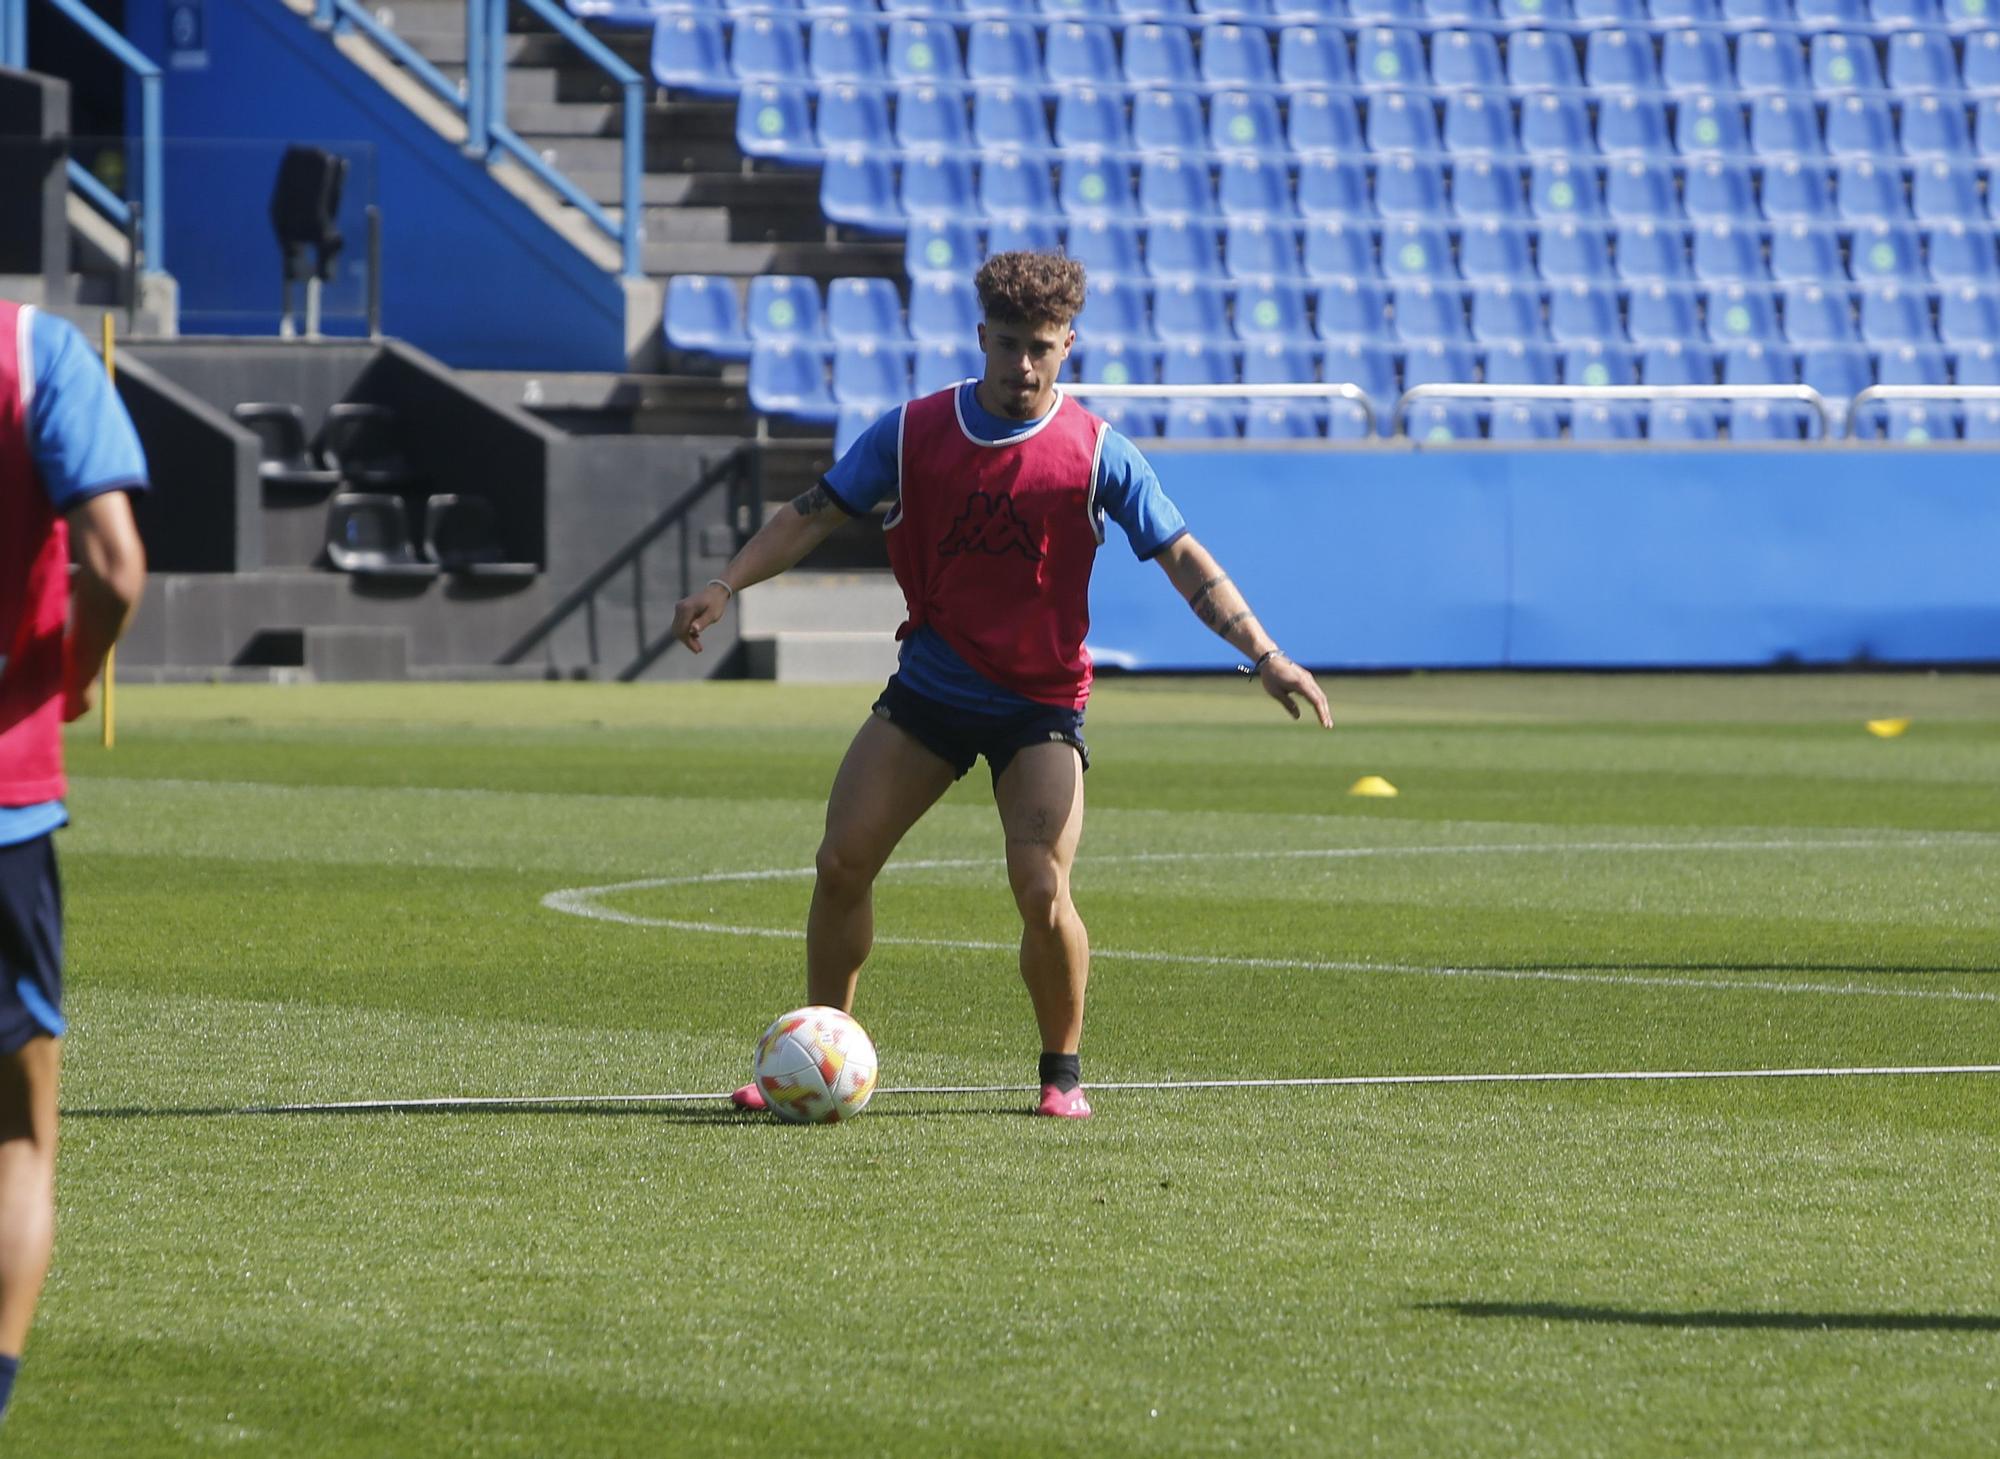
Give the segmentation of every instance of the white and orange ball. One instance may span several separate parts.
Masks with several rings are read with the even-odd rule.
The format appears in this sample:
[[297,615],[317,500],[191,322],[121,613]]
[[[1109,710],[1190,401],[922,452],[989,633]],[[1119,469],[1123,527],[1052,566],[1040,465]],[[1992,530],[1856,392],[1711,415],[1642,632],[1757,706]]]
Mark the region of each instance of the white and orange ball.
[[848,1014],[833,1007],[811,1006],[788,1012],[773,1021],[758,1040],[753,1061],[753,1079],[774,1115],[788,1123],[832,1124],[854,1118],[865,1108],[877,1084],[878,1062],[876,1051],[864,1029]]

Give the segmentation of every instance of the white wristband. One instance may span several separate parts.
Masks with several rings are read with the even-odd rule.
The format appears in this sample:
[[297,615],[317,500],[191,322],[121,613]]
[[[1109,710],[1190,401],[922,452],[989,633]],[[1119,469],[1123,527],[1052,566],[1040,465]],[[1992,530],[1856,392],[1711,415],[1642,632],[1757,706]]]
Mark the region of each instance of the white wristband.
[[711,578],[703,586],[721,586],[732,601],[736,591],[725,581],[719,578]]

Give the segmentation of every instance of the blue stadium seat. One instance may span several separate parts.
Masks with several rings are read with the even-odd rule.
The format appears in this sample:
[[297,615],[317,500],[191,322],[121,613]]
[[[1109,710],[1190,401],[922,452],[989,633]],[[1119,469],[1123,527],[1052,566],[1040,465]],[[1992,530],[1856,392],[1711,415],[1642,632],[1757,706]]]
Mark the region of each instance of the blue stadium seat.
[[890,80],[911,82],[928,81],[942,83],[963,80],[964,73],[956,33],[949,23],[924,19],[897,18],[887,28],[885,51],[885,71]]
[[748,157],[795,163],[818,162],[823,152],[813,128],[808,93],[801,85],[750,84],[739,94],[735,135],[739,149]]
[[1964,417],[1964,440],[1991,442],[2000,439],[2000,403],[1975,403],[1966,405]]
[[1161,20],[1173,20],[1191,16],[1193,11],[1191,0],[1113,0],[1114,13],[1125,20],[1149,23]]
[[1648,438],[1656,441],[1685,443],[1717,440],[1719,429],[1715,407],[1699,402],[1654,403],[1649,409],[1647,423]]
[[1270,15],[1272,9],[1266,0],[1194,0],[1194,11],[1203,18],[1236,21],[1261,19]]
[[1520,107],[1519,134],[1522,150],[1532,154],[1550,154],[1568,157],[1590,152],[1593,146],[1589,116],[1582,99],[1577,95],[1554,92],[1539,92],[1523,98]]
[[882,73],[880,31],[875,25],[841,16],[821,16],[810,23],[809,74],[820,81],[878,81]]
[[1122,77],[1113,30],[1105,24],[1073,21],[1049,26],[1046,33],[1044,66],[1049,82],[1059,87],[1115,85]]
[[1449,217],[1444,170],[1439,163],[1426,159],[1403,155],[1385,159],[1378,165],[1376,173],[1376,208],[1384,217],[1421,219]]
[[1162,352],[1157,347],[1133,342],[1109,341],[1101,343],[1080,344],[1074,354],[1082,357],[1079,362],[1079,379],[1089,383],[1123,385],[1134,384],[1147,385],[1160,383]]
[[1435,152],[1441,146],[1434,106],[1426,94],[1399,91],[1380,91],[1371,98],[1368,108],[1365,131],[1368,147],[1377,152],[1396,152],[1400,151]]
[[1424,16],[1421,0],[1347,0],[1346,11],[1354,20],[1372,23],[1401,23],[1419,20]]
[[1490,160],[1483,157],[1457,161],[1452,172],[1452,203],[1454,211],[1459,218],[1485,220],[1512,220],[1520,218],[1524,212],[1521,181],[1517,163],[1510,159]]
[[1191,90],[1154,89],[1137,93],[1132,100],[1132,135],[1134,144],[1141,152],[1166,152],[1178,154],[1198,154],[1206,148],[1206,130],[1198,94]]
[[1732,440],[1751,442],[1792,442],[1817,438],[1820,433],[1817,416],[1806,407],[1782,402],[1751,401],[1732,404],[1728,416],[1729,434]]
[[2000,158],[2000,97],[1985,97],[1978,100],[1975,115],[1974,140],[1974,150],[1977,156],[1984,159]]
[[1605,213],[1595,167],[1586,164],[1579,165],[1566,159],[1542,159],[1533,164],[1530,182],[1530,209],[1537,218],[1552,221],[1599,218]]
[[1144,157],[1140,166],[1140,208],[1149,218],[1213,216],[1215,209],[1207,162],[1200,159],[1185,161],[1177,154],[1163,153]]
[[1905,93],[1956,91],[1962,84],[1950,37],[1940,31],[1912,29],[1898,32],[1886,40],[1885,80],[1890,90]]
[[1402,282],[1394,289],[1391,302],[1395,333],[1403,342],[1463,342],[1469,339],[1463,296],[1458,286],[1452,283]]
[[1736,75],[1739,89],[1748,92],[1774,92],[1793,93],[1805,91],[1809,85],[1809,75],[1800,36],[1792,32],[1755,31],[1738,36],[1736,59]]
[[1423,16],[1435,28],[1458,22],[1489,22],[1495,18],[1494,0],[1423,0]]
[[1825,166],[1822,162],[1787,159],[1764,168],[1761,203],[1764,216],[1775,222],[1815,222],[1830,219],[1834,211],[1833,195]]
[[1774,280],[1789,283],[1815,283],[1838,279],[1842,273],[1837,233],[1823,224],[1800,223],[1782,225],[1772,232],[1769,265]]
[[1864,289],[1860,293],[1860,333],[1864,342],[1879,347],[1888,347],[1935,344],[1936,336],[1932,327],[1927,295],[1890,284],[1884,287]]
[[1794,19],[1790,0],[1721,0],[1721,19],[1740,25],[1789,23]]
[[1448,234],[1442,225],[1412,220],[1400,220],[1385,225],[1381,237],[1381,264],[1383,274],[1392,280],[1449,281],[1457,277]]
[[[1666,155],[1675,150],[1668,137],[1667,117],[1661,101],[1651,93],[1612,93],[1601,100],[1598,110],[1597,137],[1599,150],[1609,155]],[[1711,100],[1709,98],[1683,99],[1677,111],[1681,131],[1689,130],[1689,108]]]
[[1444,102],[1444,118],[1441,136],[1443,148],[1456,155],[1511,154],[1518,150],[1511,107],[1503,96],[1489,96],[1476,90],[1449,93]]
[[1209,146],[1216,152],[1241,151],[1275,153],[1284,150],[1284,132],[1275,97],[1268,91],[1226,91],[1211,95],[1209,102]]
[[1539,292],[1531,287],[1523,288],[1504,282],[1477,285],[1471,292],[1470,326],[1472,338],[1482,345],[1505,343],[1539,343],[1547,338],[1542,321]]
[[1459,262],[1460,272],[1467,280],[1525,280],[1533,278],[1535,272],[1530,256],[1527,229],[1512,221],[1487,220],[1470,224],[1461,231]]
[[1244,434],[1247,439],[1295,439],[1316,438],[1324,434],[1322,421],[1310,406],[1298,401],[1254,401],[1247,413]]
[[1211,88],[1268,86],[1275,79],[1268,33],[1260,27],[1224,23],[1207,25],[1202,32],[1199,65],[1201,79]]
[[[1429,400],[1420,400],[1412,405],[1405,416],[1405,434],[1411,440],[1437,444],[1481,439],[1478,408],[1465,403]],[[1463,379],[1470,380],[1469,372]]]
[[1403,355],[1403,377],[1405,390],[1423,384],[1475,383],[1477,370],[1476,356],[1466,344],[1442,340],[1427,340],[1407,346]]
[[731,72],[742,81],[779,81],[802,80],[807,76],[804,38],[796,21],[780,16],[758,15],[742,18],[734,27],[729,56]]
[[1858,283],[1893,283],[1909,287],[1921,287],[1925,281],[1919,236],[1912,227],[1878,222],[1856,228],[1851,239],[1849,254],[1851,274]]
[[1638,359],[1632,351],[1619,344],[1585,341],[1564,350],[1562,356],[1562,380],[1566,384],[1595,386],[1636,384],[1638,379]]
[[1813,27],[1865,29],[1870,22],[1866,0],[1797,0],[1794,9],[1797,21],[1802,25]]
[[[936,216],[969,218],[977,212],[971,163],[964,152],[928,149],[904,154],[901,173],[901,200],[906,216]],[[1026,210],[1027,204],[1019,204],[1011,209],[989,209],[989,212]],[[995,165],[989,160],[988,171]]]
[[1614,162],[1606,169],[1605,211],[1613,219],[1623,222],[1678,220],[1682,215],[1677,186],[1671,166],[1663,162],[1634,158]]
[[1045,214],[1009,213],[993,218],[989,226],[986,251],[988,255],[1006,252],[1051,252],[1059,248],[1059,235],[1054,221]]
[[885,95],[879,87],[838,83],[821,86],[815,120],[818,140],[826,151],[861,149],[887,149],[893,146]]
[[1707,348],[1678,341],[1651,344],[1641,352],[1641,376],[1645,384],[1660,386],[1707,385],[1715,383],[1715,357]]
[[1495,403],[1490,414],[1488,439],[1498,441],[1538,442],[1559,439],[1561,434],[1560,414],[1553,405],[1540,402],[1503,402]]
[[1378,272],[1371,232],[1366,226],[1329,220],[1313,220],[1306,225],[1303,236],[1302,261],[1306,275],[1314,280],[1373,279]]
[[1170,385],[1236,384],[1239,371],[1236,351],[1224,341],[1201,340],[1169,344],[1161,353],[1161,383]]
[[[1705,96],[1682,97],[1675,116],[1674,133],[1675,148],[1684,156],[1735,155],[1748,150],[1748,138],[1741,105],[1736,99]],[[1600,137],[1604,125],[1600,119]]]
[[1306,307],[1305,291],[1299,283],[1288,279],[1265,279],[1241,284],[1236,290],[1233,325],[1237,338],[1247,343],[1307,339],[1311,333]]
[[1584,79],[1593,90],[1637,89],[1650,91],[1659,88],[1660,78],[1649,33],[1642,31],[1613,29],[1592,31],[1585,39]]
[[654,79],[663,86],[688,90],[710,95],[734,95],[738,85],[729,79],[728,49],[719,16],[685,14],[662,18],[655,26],[650,48],[650,68]]
[[668,343],[674,348],[734,360],[747,359],[751,349],[734,280],[719,276],[685,274],[672,277],[667,286],[663,328]]
[[1637,440],[1642,434],[1641,416],[1638,408],[1621,404],[1583,403],[1575,407],[1571,416],[1571,440],[1583,442]]
[[1361,84],[1369,86],[1421,87],[1429,83],[1430,79],[1424,58],[1421,40],[1415,31],[1390,27],[1378,27],[1361,31],[1356,44],[1356,74]]
[[1299,162],[1296,201],[1299,212],[1307,218],[1349,218],[1369,215],[1373,210],[1369,199],[1366,177],[1361,164],[1330,153],[1316,153],[1302,157]]
[[962,342],[932,342],[918,344],[913,353],[912,388],[914,396],[928,395],[964,380],[982,376],[984,361],[972,340]]
[[1827,151],[1837,158],[1866,158],[1892,153],[1895,149],[1895,130],[1887,103],[1878,95],[1859,93],[1839,96],[1829,101],[1825,117],[1823,136]]
[[1790,285],[1781,293],[1786,338],[1793,344],[1809,349],[1831,346],[1848,346],[1858,342],[1849,295],[1841,288],[1828,289],[1817,281]]
[[809,276],[763,275],[750,280],[746,312],[746,325],[751,342],[760,345],[771,342],[818,342],[825,338],[822,301],[817,283]]
[[1725,349],[1722,360],[1722,381],[1727,385],[1776,385],[1796,383],[1797,364],[1795,355],[1784,345],[1768,346],[1759,342]]
[[1682,200],[1687,216],[1697,222],[1745,220],[1754,222],[1759,216],[1755,200],[1751,173],[1747,167],[1736,161],[1712,158],[1691,163],[1686,169]]
[[1853,159],[1841,164],[1836,173],[1837,212],[1841,219],[1851,221],[1899,221],[1908,217],[1903,191],[1901,171],[1892,164],[1882,165],[1871,159]]
[[1088,339],[1094,351],[1111,342],[1150,344],[1154,337],[1143,286],[1135,281],[1104,277],[1090,280],[1084,308],[1076,323],[1080,337]]
[[894,282],[887,278],[836,278],[828,284],[826,307],[826,328],[829,336],[840,343],[867,341],[900,345],[907,339],[901,297]]
[[[1321,339],[1330,342],[1383,340],[1388,337],[1387,296],[1377,285],[1367,281],[1343,280],[1325,285],[1317,293],[1315,307],[1316,332]],[[1347,378],[1328,374],[1327,379]]]
[[1212,342],[1230,337],[1223,287],[1211,281],[1184,279],[1160,284],[1155,291],[1153,307],[1153,329],[1162,342]]
[[[1557,23],[1570,19],[1575,15],[1569,0],[1500,0],[1498,11],[1500,18],[1512,25],[1528,24],[1540,22]],[[1643,18],[1644,10],[1640,0],[1616,0],[1631,7],[1633,18]]]
[[1943,385],[1949,382],[1949,367],[1947,358],[1941,350],[1921,344],[1897,346],[1879,351],[1877,359],[1878,382],[1887,385]]
[[1393,403],[1397,391],[1397,373],[1394,355],[1386,346],[1376,343],[1344,341],[1330,344],[1325,353],[1322,366],[1322,378],[1325,383],[1351,383],[1363,390],[1381,411]]
[[1628,283],[1649,282],[1684,282],[1690,273],[1685,236],[1680,226],[1646,221],[1620,227],[1614,235],[1616,268],[1619,279]]
[[1359,440],[1372,438],[1375,434],[1368,416],[1359,403],[1342,399],[1335,399],[1328,402],[1326,435],[1331,440]]
[[1694,297],[1690,292],[1677,286],[1656,284],[1634,288],[1628,296],[1627,333],[1634,344],[1645,344],[1686,341],[1700,336]]
[[[983,151],[1014,151],[1042,153],[1052,148],[1043,101],[1038,92],[1009,86],[982,87],[973,93],[971,137],[974,144]],[[1129,141],[1122,134],[1122,110],[1114,110],[1119,119],[1119,135],[1093,143],[1072,143],[1077,147],[1104,147],[1124,151]]]
[[1484,351],[1484,380],[1490,384],[1560,384],[1560,370],[1555,352],[1545,344],[1511,341],[1489,346]]
[[1712,23],[1721,21],[1720,0],[1648,0],[1647,13],[1656,24],[1679,23]]
[[[1116,12],[1111,0],[1041,0],[1039,7],[1041,13],[1053,18],[1068,19],[1091,19],[1110,16]],[[847,0],[847,3],[866,5],[872,0]]]
[[1801,382],[1816,390],[1835,408],[1830,414],[1837,421],[1845,414],[1845,403],[1861,390],[1875,382],[1870,356],[1866,350],[1833,348],[1807,350],[1801,357]]
[[1290,219],[1297,216],[1292,202],[1290,182],[1285,166],[1276,160],[1245,154],[1227,154],[1221,160],[1216,194],[1219,211],[1228,218]]
[[906,218],[898,199],[894,164],[888,155],[880,151],[851,148],[829,153],[823,167],[819,206],[829,221],[875,232],[902,232]]
[[1755,285],[1731,284],[1708,291],[1705,302],[1705,321],[1709,339],[1717,345],[1730,346],[1752,343],[1777,344],[1780,340],[1776,297],[1769,288]]
[[1752,152],[1763,158],[1815,157],[1824,153],[1817,113],[1810,99],[1785,95],[1762,95],[1753,100],[1750,114],[1749,145]]
[[1242,356],[1242,380],[1247,384],[1312,383],[1318,379],[1318,352],[1304,340],[1307,336],[1301,334],[1301,338],[1287,340],[1271,339],[1246,346]]
[[969,279],[954,280],[939,274],[911,281],[908,314],[909,334],[918,342],[955,342],[975,339],[981,319],[977,298]]
[[1297,233],[1290,224],[1270,224],[1262,220],[1231,221],[1226,227],[1224,238],[1224,270],[1233,279],[1268,278],[1296,278],[1300,271]]
[[833,360],[832,395],[845,409],[870,408],[877,414],[911,398],[910,381],[910,355],[906,346],[872,340],[862,340],[837,344]]
[[[2000,344],[2000,298],[1990,286],[1982,287],[1969,285],[1941,291],[1938,305],[1938,328],[1940,338],[1955,350],[1970,346]],[[1971,383],[1961,374],[1960,383]]]
[[1448,30],[1435,32],[1432,37],[1430,67],[1434,85],[1447,88],[1493,89],[1504,85],[1504,74],[1497,38],[1489,31]]
[[[967,122],[964,92],[956,88],[945,90],[929,84],[899,87],[896,93],[895,132],[898,145],[907,152],[936,151],[962,151],[968,146],[970,134]],[[965,191],[969,194],[971,181],[967,174]],[[910,190],[906,170],[905,195]]]
[[1565,89],[1579,87],[1582,83],[1573,41],[1567,33],[1528,29],[1510,34],[1506,60],[1507,83],[1516,89]]
[[1193,86],[1199,80],[1189,31],[1182,27],[1143,23],[1127,27],[1123,35],[1123,69],[1125,81],[1137,88],[1164,86]]
[[1966,385],[2000,385],[2000,344],[1985,343],[1958,347],[1954,362],[1954,378],[1956,383]]
[[1809,44],[1811,84],[1818,92],[1875,91],[1881,89],[1882,79],[1874,45],[1866,36],[1822,33],[1813,36]]
[[928,274],[945,274],[962,277],[969,273],[972,265],[984,256],[978,229],[970,220],[942,218],[911,219],[905,242],[905,273],[913,278]]
[[1148,271],[1154,279],[1200,278],[1215,279],[1223,274],[1217,229],[1210,222],[1185,219],[1165,219],[1150,222],[1146,228],[1146,258]]
[[1288,88],[1347,86],[1355,80],[1343,31],[1333,25],[1288,26],[1278,33],[1277,78]]
[[1365,150],[1359,112],[1353,99],[1349,96],[1314,90],[1294,93],[1289,100],[1286,129],[1287,141],[1293,151],[1303,154],[1337,153],[1343,154]]
[[1622,340],[1626,337],[1620,325],[1617,298],[1612,289],[1605,285],[1577,281],[1554,284],[1549,293],[1548,324],[1551,338],[1558,344],[1569,345]]
[[[1992,29],[1990,21],[1984,21],[1983,28],[1965,36],[1963,53],[1962,80],[1967,91],[1986,93],[2000,90],[2000,30]],[[1989,0],[1976,1],[1990,13]]]
[[1572,280],[1586,281],[1611,278],[1613,272],[1610,255],[1608,233],[1603,227],[1589,223],[1578,224],[1566,222],[1544,226],[1540,233],[1539,266],[1542,277],[1552,282]]
[[1768,277],[1760,234],[1751,229],[1724,222],[1703,224],[1694,231],[1692,257],[1694,276],[1704,282],[1735,282],[1762,281]]
[[1662,37],[1662,83],[1669,91],[1691,95],[1709,94],[1732,88],[1733,70],[1724,33],[1711,29],[1683,29]]
[[1915,158],[1951,158],[1969,156],[1972,150],[1972,140],[1967,121],[1965,99],[1957,94],[1904,96],[1899,137],[1903,154]]
[[1144,272],[1138,225],[1126,219],[1099,216],[1071,221],[1067,231],[1065,253],[1084,264],[1088,278],[1103,274],[1135,277]]
[[1159,438],[1163,433],[1164,402],[1130,399],[1122,399],[1093,403],[1094,408],[1110,426],[1132,441],[1144,441]]
[[1915,217],[1921,222],[1982,222],[1986,214],[1979,175],[1966,164],[1942,161],[1920,164],[1913,169],[1912,206]]
[[1055,199],[1048,166],[1044,158],[1012,153],[1001,153],[985,157],[981,162],[979,181],[979,204],[988,217],[997,218],[1020,214],[1045,216],[1055,210]]
[[1175,399],[1168,403],[1163,433],[1165,439],[1235,439],[1239,434],[1235,413],[1222,403],[1190,399]]
[[1987,284],[2000,275],[2000,266],[1996,266],[1994,230],[1991,225],[1982,223],[1968,224],[1954,220],[1934,227],[1929,234],[1928,260],[1930,277],[1941,284]]
[[787,416],[810,424],[833,425],[839,410],[829,390],[826,374],[827,359],[824,345],[815,343],[770,342],[757,344],[751,356],[746,389],[752,408],[762,414]]
[[1071,218],[1105,216],[1131,216],[1134,211],[1134,191],[1130,165],[1125,160],[1088,152],[1064,153],[1060,166],[1059,200],[1063,212]]
[[[1099,148],[1112,151],[1122,151],[1136,145],[1128,127],[1122,94],[1093,87],[1072,87],[1058,94],[1054,117],[1053,140],[1058,148]],[[1029,93],[1030,102],[1039,107],[1041,99]]]

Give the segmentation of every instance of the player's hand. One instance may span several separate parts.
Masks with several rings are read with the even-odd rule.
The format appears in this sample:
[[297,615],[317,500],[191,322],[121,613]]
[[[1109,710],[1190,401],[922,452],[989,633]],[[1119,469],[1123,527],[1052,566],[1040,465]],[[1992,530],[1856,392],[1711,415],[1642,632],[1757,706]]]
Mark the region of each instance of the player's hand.
[[94,708],[96,699],[96,680],[79,685],[72,684],[64,687],[62,716],[64,723],[72,723],[83,718]]
[[709,584],[676,603],[672,628],[673,635],[692,652],[698,654],[703,652],[700,637],[702,630],[718,621],[722,617],[730,597],[728,590],[714,584]]
[[1311,705],[1322,728],[1332,729],[1333,723],[1327,699],[1311,673],[1280,653],[1265,660],[1259,671],[1260,681],[1267,693],[1280,702],[1293,719],[1299,719],[1302,714],[1294,695],[1304,697]]

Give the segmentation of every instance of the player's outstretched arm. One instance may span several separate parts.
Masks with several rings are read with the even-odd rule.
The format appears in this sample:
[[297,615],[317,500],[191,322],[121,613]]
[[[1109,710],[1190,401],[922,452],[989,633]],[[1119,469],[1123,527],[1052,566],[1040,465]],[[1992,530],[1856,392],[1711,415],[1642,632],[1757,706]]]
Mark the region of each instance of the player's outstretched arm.
[[1202,621],[1251,661],[1264,689],[1296,720],[1302,714],[1294,696],[1303,697],[1312,707],[1322,728],[1333,727],[1328,701],[1311,674],[1282,653],[1258,621],[1244,597],[1208,551],[1189,533],[1181,536],[1160,553],[1158,560],[1171,581]]
[[720,619],[736,591],[782,574],[822,543],[850,516],[821,482],[774,513],[731,560],[721,575],[676,604],[672,632],[691,652],[701,653],[700,632]]
[[66,514],[77,564],[65,661],[63,718],[70,722],[83,716],[92,707],[93,687],[106,657],[136,610],[146,579],[145,552],[126,492],[115,490],[92,495]]

